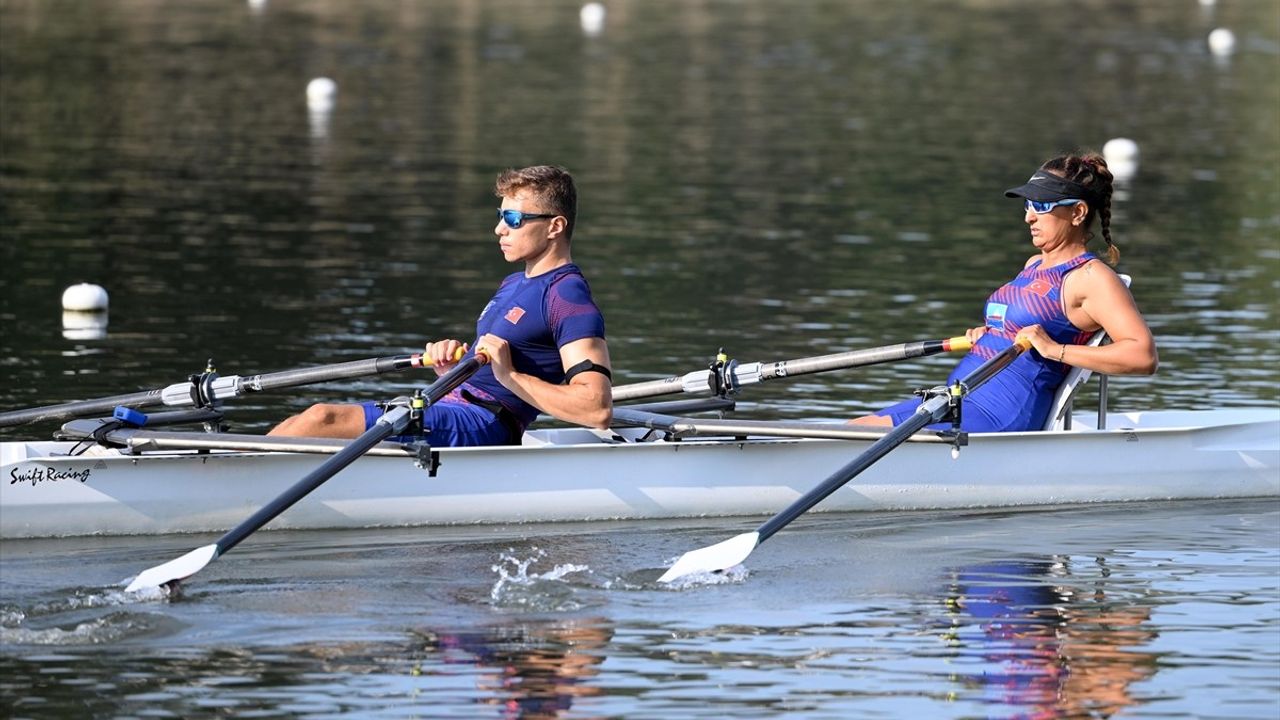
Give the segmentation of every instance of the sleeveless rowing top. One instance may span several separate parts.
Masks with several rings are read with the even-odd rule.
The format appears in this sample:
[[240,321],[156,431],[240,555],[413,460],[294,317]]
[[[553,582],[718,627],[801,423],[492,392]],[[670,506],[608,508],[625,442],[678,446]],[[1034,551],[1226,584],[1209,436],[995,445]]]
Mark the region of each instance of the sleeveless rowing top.
[[[592,297],[590,289],[578,266],[571,263],[534,277],[526,277],[522,271],[506,277],[477,320],[476,339],[488,332],[508,340],[515,370],[557,385],[564,380],[564,368],[559,352],[560,347],[580,339],[605,336],[604,320]],[[490,366],[485,364],[461,388],[481,400],[501,403],[525,428],[540,412],[497,381]],[[476,342],[472,341],[467,357],[473,354]]]
[[[1066,314],[1061,293],[1064,279],[1069,272],[1097,258],[1091,253],[1086,253],[1058,265],[1041,270],[1041,260],[1031,263],[1012,280],[990,295],[985,306],[985,333],[951,373],[948,384],[964,377],[986,361],[1011,345],[1020,329],[1039,323],[1054,341],[1064,344],[1085,344],[1093,333],[1073,326]],[[1069,369],[1067,365],[1044,357],[1033,349],[1018,357],[1015,361],[965,398],[962,410],[962,427],[968,431],[1009,431],[1038,430],[1043,428],[1055,393]]]

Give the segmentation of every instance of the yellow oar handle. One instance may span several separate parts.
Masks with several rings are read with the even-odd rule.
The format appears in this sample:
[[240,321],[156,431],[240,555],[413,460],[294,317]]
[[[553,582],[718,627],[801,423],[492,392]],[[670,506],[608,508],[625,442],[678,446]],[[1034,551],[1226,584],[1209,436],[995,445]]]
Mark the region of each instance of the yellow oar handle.
[[973,342],[969,340],[966,336],[958,336],[943,340],[944,352],[961,352],[970,350],[973,346]]
[[1027,336],[1020,334],[1014,338],[1014,344],[1020,347],[1023,353],[1033,348],[1033,344]]
[[[475,355],[482,365],[487,364],[490,360],[489,354],[482,348],[476,350]],[[459,362],[466,354],[466,349],[460,345],[455,351],[452,358],[453,362]]]

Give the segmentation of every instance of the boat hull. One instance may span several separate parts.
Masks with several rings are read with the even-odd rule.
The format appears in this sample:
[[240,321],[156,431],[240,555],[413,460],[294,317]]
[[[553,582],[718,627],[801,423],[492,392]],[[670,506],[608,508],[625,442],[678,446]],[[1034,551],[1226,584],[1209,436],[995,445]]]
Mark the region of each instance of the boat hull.
[[[767,515],[778,512],[855,457],[870,443],[844,440],[726,439],[609,443],[584,430],[555,430],[529,434],[523,447],[440,449],[440,469],[434,478],[407,457],[362,457],[272,522],[267,528],[327,528]],[[1107,429],[973,435],[955,459],[949,444],[907,442],[822,502],[814,511],[930,510],[1137,501],[1280,496],[1280,410],[1247,410],[1112,414]],[[323,456],[293,453],[164,451],[130,456],[96,447],[91,455],[65,456],[72,443],[4,443],[0,487],[0,538],[221,531],[235,526],[325,460]]]

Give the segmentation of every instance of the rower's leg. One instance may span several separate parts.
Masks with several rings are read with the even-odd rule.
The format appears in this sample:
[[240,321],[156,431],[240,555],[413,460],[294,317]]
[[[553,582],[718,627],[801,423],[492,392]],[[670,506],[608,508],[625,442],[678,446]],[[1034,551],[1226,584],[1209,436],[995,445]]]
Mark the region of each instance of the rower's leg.
[[270,431],[268,435],[279,436],[343,438],[356,438],[365,431],[365,413],[361,405],[331,404],[316,404],[299,414],[286,419]]

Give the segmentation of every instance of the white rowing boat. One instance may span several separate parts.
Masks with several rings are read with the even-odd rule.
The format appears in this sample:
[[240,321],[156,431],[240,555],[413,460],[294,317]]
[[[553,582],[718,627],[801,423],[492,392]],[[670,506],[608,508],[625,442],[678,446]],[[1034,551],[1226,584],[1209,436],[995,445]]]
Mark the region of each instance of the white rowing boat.
[[[0,413],[0,427],[93,415],[120,403],[114,418],[73,420],[55,441],[0,442],[0,538],[229,531],[215,543],[140,575],[135,584],[162,585],[187,577],[261,527],[309,529],[766,515],[788,506],[757,530],[729,543],[731,552],[689,552],[699,567],[726,567],[803,512],[1031,507],[1107,502],[1280,496],[1280,408],[1107,413],[1106,377],[1101,378],[1097,416],[1072,413],[1072,398],[1091,374],[1075,368],[1062,383],[1044,431],[965,434],[924,430],[926,424],[949,417],[965,395],[1029,347],[1029,341],[1014,344],[951,388],[934,388],[914,418],[889,431],[860,429],[839,423],[801,423],[694,418],[680,415],[729,410],[742,385],[967,349],[968,341],[959,336],[779,362],[740,364],[721,355],[709,369],[613,389],[615,403],[676,393],[715,396],[650,406],[615,407],[615,430],[553,429],[528,431],[519,447],[435,448],[378,441],[402,431],[410,410],[398,408],[354,442],[208,432],[222,418],[217,402],[251,392],[417,367],[419,356],[381,358],[247,377],[220,378],[212,371],[166,388],[120,396]],[[432,403],[475,371],[482,360],[468,359],[426,389],[424,398]],[[206,432],[155,429],[167,423],[205,422]],[[144,416],[136,410],[159,405],[197,408]]]
[[[405,446],[383,443],[273,520],[268,527],[305,529],[454,524],[767,515],[789,504],[880,437],[836,424],[714,421],[654,415],[662,431],[633,427],[606,434],[577,428],[528,431],[520,447],[432,449],[427,459],[439,460],[434,477]],[[969,434],[957,457],[946,434],[922,431],[820,503],[815,511],[921,510],[1045,506],[1106,502],[1280,496],[1280,409],[1244,409],[1110,413],[1099,431],[1091,414],[1075,415],[1072,429],[1017,433]],[[0,443],[0,538],[106,534],[156,534],[226,530],[271,500],[324,460],[315,454],[338,448],[322,441],[284,440],[254,436],[120,429],[76,455],[74,440]],[[807,437],[761,437],[788,433]],[[628,417],[642,423],[643,412]]]

